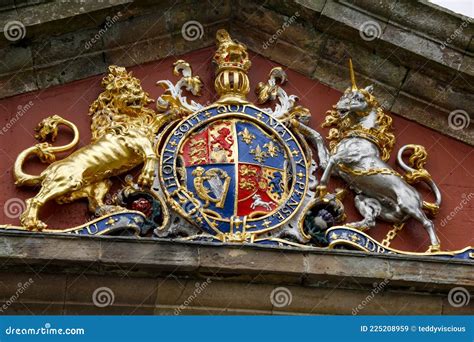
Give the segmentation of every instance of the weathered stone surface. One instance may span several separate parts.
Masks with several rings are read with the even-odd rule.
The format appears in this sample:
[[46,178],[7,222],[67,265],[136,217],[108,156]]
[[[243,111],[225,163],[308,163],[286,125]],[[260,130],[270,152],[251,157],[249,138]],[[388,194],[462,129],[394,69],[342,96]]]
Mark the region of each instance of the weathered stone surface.
[[0,11],[10,10],[14,8],[15,6],[15,0],[5,0],[0,3]]
[[[261,3],[262,7],[266,8],[267,10],[272,11],[284,16],[289,17],[293,16],[297,10],[300,13],[300,17],[308,19],[315,16],[319,16],[320,13],[311,9],[310,10],[310,6],[303,6],[296,1],[278,0],[269,0]],[[239,3],[239,9],[249,6],[249,4],[255,2],[250,2],[246,0],[240,0]],[[319,8],[319,1],[317,0],[312,2]]]
[[467,52],[473,53],[474,51],[474,37],[472,37],[467,49],[466,48]]
[[[407,76],[401,88],[401,90],[409,94],[411,94],[432,104],[444,107],[451,110],[462,109],[469,112],[474,108],[474,94],[471,92],[462,91],[462,89],[457,89],[446,83],[425,75],[421,72],[411,70]],[[470,114],[474,116],[474,112]]]
[[[474,57],[471,55],[466,54],[463,58],[461,66],[459,71],[468,75],[472,77],[467,77],[471,80],[473,80],[474,78]],[[473,87],[474,86],[471,86],[471,90]]]
[[465,299],[461,299],[462,302],[458,301],[454,302],[454,306],[450,303],[447,297],[443,298],[442,309],[442,314],[445,315],[472,315],[474,312],[474,301],[471,293],[471,298],[467,302],[466,298],[468,297],[462,297]]
[[[138,42],[160,37],[165,36],[167,32],[167,24],[165,18],[165,14],[157,18],[157,13],[131,18],[130,20],[114,22],[113,16],[110,16],[110,28],[107,28],[107,24],[102,30],[103,34],[101,35],[106,49],[110,49],[122,46],[132,45]],[[119,17],[122,15],[117,13],[115,16]]]
[[[264,49],[273,45],[278,41],[282,40],[290,44],[306,50],[318,49],[320,47],[321,33],[317,32],[314,27],[305,21],[301,20],[302,16],[301,11],[295,10],[292,14],[284,15],[268,10],[265,6],[253,3],[239,9],[239,17],[241,18],[239,26],[247,27],[251,26],[255,29],[263,31],[269,35],[267,40],[260,43]],[[257,23],[254,19],[256,16],[259,18]]]
[[44,68],[51,64],[58,64],[58,60],[67,60],[71,61],[80,56],[87,56],[99,52],[103,50],[103,45],[100,32],[95,29],[91,29],[78,32],[68,33],[58,36],[41,39],[38,39],[32,42],[31,47],[33,57],[31,61],[35,63],[35,68]]
[[2,273],[0,280],[0,314],[6,315],[21,314],[30,314],[34,313],[41,314],[62,314],[66,285],[66,277],[62,275],[30,273],[23,273],[13,272],[11,273]]
[[[1,23],[19,19],[25,27],[25,38],[17,41],[9,41],[0,33],[0,48],[6,59],[0,65],[0,96],[3,97],[67,82],[104,72],[106,64],[113,63],[131,66],[213,45],[217,28],[226,28],[252,50],[339,90],[345,89],[345,68],[347,56],[353,57],[361,82],[374,83],[387,109],[391,108],[398,93],[397,106],[404,116],[434,129],[444,127],[445,117],[454,107],[470,111],[474,88],[472,24],[467,25],[468,19],[426,2],[380,0],[376,2],[366,0],[336,1],[297,1],[271,0],[258,4],[249,0],[200,2],[167,0],[159,3],[149,0],[118,0],[105,2],[67,3],[42,2],[36,5],[6,7],[0,14]],[[184,39],[182,32],[183,24],[197,21],[199,39]],[[439,131],[474,145],[470,132],[440,129]],[[420,120],[419,112],[424,112],[428,104],[431,113],[433,105],[443,116]],[[370,23],[375,37],[363,36],[364,29]],[[26,69],[21,67],[23,61],[27,63]],[[28,59],[28,49],[33,51]]]
[[9,46],[2,49],[0,49],[0,74],[9,74],[16,73],[32,69],[33,65],[33,61],[31,49],[30,47],[13,47]]
[[259,249],[255,249],[242,246],[237,246],[226,249],[216,249],[212,247],[201,247],[199,250],[199,271],[204,274],[212,276],[218,273],[228,274],[225,277],[230,280],[237,280],[253,282],[266,282],[271,281],[277,284],[282,282],[301,283],[304,271],[305,271],[304,256],[287,250],[274,250],[270,251]]
[[245,43],[250,49],[259,53],[289,68],[304,74],[310,74],[313,72],[316,65],[316,60],[305,51],[295,46],[278,39],[274,44],[267,47],[263,44],[270,41],[271,36],[267,34],[247,28],[234,26],[230,33],[235,34],[236,38]]
[[[199,260],[198,249],[186,245],[174,244],[171,242],[164,242],[157,244],[151,241],[137,241],[134,239],[127,241],[112,239],[109,241],[102,241],[101,246],[100,257],[98,261],[105,264],[108,269],[114,271],[118,270],[126,274],[135,272],[139,272],[143,267],[146,272],[150,270],[156,273],[163,270],[172,273],[176,271],[184,272],[193,271],[197,269],[199,265]],[[121,263],[123,266],[117,269],[116,265],[118,260],[122,260]]]
[[106,72],[107,68],[103,55],[100,53],[91,54],[79,57],[69,60],[67,64],[59,63],[37,70],[36,74],[39,88],[46,88],[54,85],[63,84],[74,80],[86,78],[97,74]]
[[78,263],[82,261],[90,262],[93,260],[98,260],[100,256],[100,241],[96,239],[76,239],[69,237],[61,238],[63,237],[49,238],[45,239],[41,234],[34,238],[29,238],[29,234],[24,234],[18,233],[17,238],[11,238],[7,235],[1,235],[0,242],[0,267],[6,266],[11,262],[24,260],[25,262],[40,263],[45,260],[54,260],[56,255],[61,255],[62,266],[73,260]]
[[292,294],[292,300],[290,304],[282,308],[274,308],[274,311],[293,312],[316,314],[371,315],[377,314],[388,315],[414,315],[441,314],[441,303],[442,299],[437,297],[422,297],[415,294],[410,294],[385,291],[383,287],[369,286],[363,289],[357,290],[349,290],[337,287],[333,288],[318,288],[310,289],[302,287],[288,287]]
[[296,4],[297,3],[302,6],[316,12],[321,12],[323,9],[326,2],[325,0],[296,0]]
[[[182,315],[222,315],[226,316],[239,315],[271,315],[273,311],[257,310],[247,310],[230,308],[200,307],[187,307],[182,310]],[[176,315],[176,307],[157,306],[155,310],[155,315]]]
[[321,49],[321,55],[327,60],[343,66],[347,68],[349,58],[352,58],[355,70],[369,78],[374,79],[381,83],[385,84],[397,89],[401,86],[406,75],[408,69],[399,64],[395,64],[388,60],[361,47],[355,43],[339,39],[327,37],[325,42]]
[[[148,278],[131,278],[125,275],[116,279],[83,274],[75,276],[69,275],[66,287],[65,308],[65,314],[86,314],[90,313],[111,314],[152,314],[156,296],[157,280]],[[130,303],[134,303],[133,307]],[[111,305],[104,305],[107,303]]]
[[[219,22],[223,23],[229,20],[231,15],[231,1],[211,0],[204,2],[190,2],[184,1],[176,3],[175,2],[171,8],[163,8],[162,12],[165,18],[159,17],[158,21],[166,18],[167,25],[169,33],[174,33],[181,32],[186,23],[193,21],[196,21],[200,24],[205,27]],[[226,25],[222,23],[222,27],[226,27]]]
[[333,20],[337,22],[334,29],[337,30],[340,25],[342,24],[355,30],[354,32],[357,32],[362,29],[363,30],[367,23],[374,23],[377,28],[376,32],[376,36],[385,31],[387,25],[386,21],[378,19],[378,18],[368,15],[366,11],[356,11],[342,2],[334,1],[328,1],[325,6],[323,10],[322,15]]
[[[15,294],[19,285],[32,279],[31,284],[3,314],[60,313],[73,314],[264,314],[272,313],[325,314],[353,314],[355,307],[358,314],[464,314],[469,309],[448,307],[445,301],[449,290],[460,285],[469,291],[474,291],[474,277],[471,264],[459,261],[434,260],[430,258],[371,255],[360,252],[342,251],[283,249],[269,247],[202,244],[113,237],[95,238],[33,234],[3,233],[0,242],[0,299],[5,300]],[[95,291],[105,291],[114,298],[106,307],[100,307],[93,300]],[[288,299],[288,305],[275,305],[277,291],[283,291]]]
[[115,7],[117,6],[130,4],[133,0],[114,0],[110,1],[74,2],[48,2],[32,6],[24,7],[17,9],[20,20],[26,26],[40,25],[45,22],[54,21],[75,17],[83,15],[84,20],[88,22],[95,23],[94,17],[89,15],[87,20],[85,14],[89,14],[98,11]]
[[[440,7],[434,6],[428,2],[410,1],[400,1],[392,8],[391,13],[390,20],[396,23],[410,28],[422,35],[431,37],[443,43],[458,47],[463,50],[466,49],[471,37],[474,32],[473,27],[469,25],[468,18],[453,14],[441,9]],[[461,34],[456,34],[457,30],[461,30]]]
[[392,15],[393,11],[397,4],[398,3],[390,0],[378,0],[375,7],[373,0],[348,0],[347,3],[362,10],[368,10],[372,13],[382,17],[385,19],[390,19]]
[[417,122],[434,130],[457,138],[472,145],[474,142],[474,127],[472,124],[460,129],[450,127],[449,122],[449,114],[450,112],[432,104],[431,102],[421,101],[402,91],[397,96],[391,110],[399,115]]
[[458,70],[461,64],[463,54],[448,47],[447,46],[444,50],[439,43],[413,34],[407,28],[392,26],[388,26],[383,32],[381,38],[391,44],[423,57],[426,64],[426,59],[442,64],[454,70]]
[[36,78],[33,72],[30,70],[23,72],[17,72],[12,74],[8,74],[0,77],[0,97],[6,97],[15,95],[19,93],[23,93],[33,91],[38,89],[37,82]]
[[[314,78],[321,82],[341,91],[345,91],[350,85],[348,75],[347,59],[340,62],[342,64],[336,64],[330,61],[321,59],[317,63],[316,68],[312,76]],[[397,93],[397,89],[385,84],[379,82],[374,79],[368,78],[356,71],[356,77],[358,86],[365,87],[372,84],[374,87],[376,96],[382,106],[387,109],[392,109]]]
[[[272,307],[271,299],[271,293],[275,287],[268,284],[236,283],[225,281],[217,281],[210,278],[200,280],[196,279],[182,281],[174,280],[167,280],[158,287],[157,305],[177,306],[179,312],[186,314],[185,308],[190,306],[193,307],[211,307],[224,309],[229,308],[243,310],[264,310],[271,311]],[[175,293],[179,293],[178,297]]]
[[131,45],[121,46],[112,50],[108,50],[105,55],[107,63],[105,64],[113,64],[126,67],[166,57],[173,55],[173,50],[172,39],[167,36],[162,38],[152,39],[129,44]]
[[[16,41],[12,41],[9,37],[13,36],[9,35],[7,29],[7,24],[12,22],[19,21],[20,19],[16,10],[13,9],[5,12],[0,12],[0,23],[4,23],[0,26],[0,47],[3,47],[11,45],[15,45]],[[20,37],[22,33],[22,32],[19,31],[19,33],[18,37]],[[17,37],[16,32],[15,34],[14,32],[13,37]],[[26,36],[26,31],[25,34]]]
[[62,303],[59,304],[51,302],[40,302],[42,303],[34,302],[29,302],[25,303],[18,301],[8,307],[8,309],[4,311],[3,315],[56,315],[64,315],[64,304]]

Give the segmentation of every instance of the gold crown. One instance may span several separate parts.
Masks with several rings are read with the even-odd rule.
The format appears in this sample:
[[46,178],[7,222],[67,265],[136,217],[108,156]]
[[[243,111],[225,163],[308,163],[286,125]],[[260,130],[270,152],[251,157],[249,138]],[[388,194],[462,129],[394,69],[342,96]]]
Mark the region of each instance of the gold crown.
[[217,46],[218,48],[214,56],[213,61],[217,66],[216,74],[225,69],[238,69],[243,71],[246,73],[250,67],[251,63],[248,57],[246,46],[233,40],[225,29],[219,29],[216,34]]

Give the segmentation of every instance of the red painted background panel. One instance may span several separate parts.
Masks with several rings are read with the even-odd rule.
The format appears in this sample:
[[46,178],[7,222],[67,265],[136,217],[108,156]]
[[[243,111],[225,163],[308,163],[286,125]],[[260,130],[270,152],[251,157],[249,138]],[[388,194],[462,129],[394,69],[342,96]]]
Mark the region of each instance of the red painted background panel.
[[[12,167],[15,159],[19,152],[36,143],[33,134],[34,128],[41,119],[54,114],[58,114],[76,123],[81,131],[81,146],[89,143],[90,135],[88,107],[101,91],[100,82],[102,75],[64,85],[0,100],[0,156],[1,160],[0,173],[0,223],[18,224],[18,219],[11,201],[15,199],[23,200],[36,194],[36,189],[26,188],[18,189],[14,186],[12,178]],[[458,249],[468,245],[474,245],[474,155],[472,147],[393,114],[394,126],[397,139],[395,151],[403,144],[414,143],[423,145],[427,148],[429,155],[427,167],[442,191],[443,203],[435,222],[444,249]],[[299,96],[301,105],[310,109],[312,114],[312,126],[327,135],[327,130],[319,128],[324,119],[326,111],[341,97],[339,92],[288,69],[289,82],[285,87],[288,93]],[[63,228],[81,224],[91,217],[84,200],[72,204],[60,206],[50,202],[42,212],[42,219],[52,228]],[[178,80],[172,73],[172,63],[178,58],[174,57],[130,68],[142,82],[143,87],[156,99],[163,91],[154,84],[161,79]],[[213,47],[190,53],[181,57],[192,64],[194,73],[200,76],[205,85],[202,97],[195,99],[204,104],[215,100],[213,85],[214,70],[211,61],[214,51]],[[427,248],[428,238],[422,226],[418,222],[411,221],[391,244],[396,248],[422,251]],[[249,74],[252,88],[260,81],[266,80],[269,70],[277,64],[258,55],[251,54],[252,66]],[[351,192],[344,201],[350,220],[358,220],[360,216],[353,207]],[[380,241],[390,228],[387,224],[380,223],[369,233]],[[31,161],[27,166],[27,171],[39,173],[43,166],[38,162]],[[70,133],[62,129],[57,145],[72,139]],[[25,107],[28,103],[32,107],[24,112],[18,110],[19,106]],[[341,186],[341,182],[333,180],[330,187]],[[390,162],[393,166],[396,154],[394,151]],[[256,101],[253,91],[249,97],[251,101]],[[430,196],[429,192],[423,192],[426,199]]]

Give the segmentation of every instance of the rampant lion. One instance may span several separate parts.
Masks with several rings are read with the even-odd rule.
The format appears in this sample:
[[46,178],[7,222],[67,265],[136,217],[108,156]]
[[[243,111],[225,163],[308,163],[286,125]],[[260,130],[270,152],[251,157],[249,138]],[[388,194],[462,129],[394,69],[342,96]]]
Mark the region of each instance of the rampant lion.
[[[74,138],[69,144],[57,147],[45,142],[40,143],[21,152],[15,161],[14,176],[16,185],[41,186],[39,193],[26,201],[26,208],[20,218],[21,224],[28,229],[43,230],[47,225],[38,219],[39,210],[48,201],[53,199],[60,203],[68,203],[80,198],[87,198],[89,202],[89,210],[94,211],[104,205],[104,198],[111,185],[110,177],[121,174],[144,163],[138,182],[141,186],[150,186],[153,182],[155,165],[157,158],[153,146],[156,133],[170,119],[165,115],[157,115],[153,110],[146,107],[152,101],[142,88],[138,79],[134,77],[122,67],[110,66],[108,75],[102,79],[102,85],[105,89],[90,106],[89,113],[92,117],[92,144],[82,147],[62,160],[56,161],[55,153],[72,149],[79,142],[79,132],[74,124],[56,115],[44,119],[36,129],[36,138],[43,142],[49,137],[53,142],[58,132],[58,126],[62,124],[71,128],[74,133]],[[37,155],[41,161],[50,164],[40,175],[29,175],[22,170],[24,161],[32,154]]]
[[231,148],[234,142],[233,138],[232,137],[231,132],[228,128],[224,127],[223,127],[218,130],[218,135],[216,136],[212,135],[213,141],[212,139],[211,144],[215,144],[219,145],[219,147],[226,151],[228,156],[232,156],[232,152]]

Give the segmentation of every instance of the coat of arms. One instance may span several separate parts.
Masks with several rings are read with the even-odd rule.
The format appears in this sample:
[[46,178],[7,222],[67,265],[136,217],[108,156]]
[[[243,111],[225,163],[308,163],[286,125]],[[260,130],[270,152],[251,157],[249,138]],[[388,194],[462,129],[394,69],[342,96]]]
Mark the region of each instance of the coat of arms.
[[[146,237],[236,243],[254,243],[305,248],[354,248],[368,252],[410,254],[418,254],[390,248],[390,243],[409,219],[418,220],[425,229],[430,240],[430,248],[423,254],[447,258],[474,259],[474,251],[470,246],[460,251],[442,251],[431,216],[435,215],[441,203],[441,192],[426,169],[427,153],[421,145],[405,145],[398,152],[398,161],[405,174],[400,174],[387,164],[395,142],[390,117],[377,102],[372,87],[358,88],[350,62],[351,85],[327,116],[324,125],[331,127],[328,146],[318,131],[309,126],[310,111],[297,104],[297,97],[286,93],[282,87],[287,77],[282,68],[271,69],[267,82],[260,82],[256,88],[259,105],[276,101],[274,108],[263,108],[249,102],[250,83],[247,73],[252,65],[245,46],[231,38],[224,29],[217,33],[217,49],[213,61],[216,67],[215,90],[219,98],[215,103],[205,106],[187,99],[184,90],[199,96],[202,84],[186,61],[178,60],[174,65],[174,74],[182,78],[175,84],[167,80],[157,82],[165,91],[156,101],[156,111],[147,107],[151,100],[137,79],[121,67],[111,66],[102,83],[104,90],[90,107],[92,138],[90,145],[80,148],[64,159],[56,160],[56,153],[72,149],[78,142],[78,130],[74,124],[56,115],[44,119],[37,127],[38,144],[21,152],[14,165],[14,175],[17,186],[41,186],[38,194],[27,201],[27,206],[20,219],[21,226],[1,226],[6,229],[93,235],[112,234],[132,234]],[[81,226],[63,230],[50,229],[40,219],[41,208],[48,201],[66,203],[87,197],[90,209],[98,218]],[[355,204],[364,219],[347,224],[342,201],[347,190],[329,190],[330,178],[341,177],[355,194]],[[138,180],[126,177],[127,185],[115,194],[113,203],[105,203],[104,198],[111,186],[110,177],[125,174],[134,167],[142,167]],[[393,224],[393,228],[381,243],[366,233],[379,219]],[[56,147],[46,141],[55,139],[60,124],[73,128],[75,136],[68,145]],[[32,154],[48,165],[40,175],[31,175],[23,171],[23,162]],[[433,191],[435,202],[424,201],[413,185],[425,182]]]

